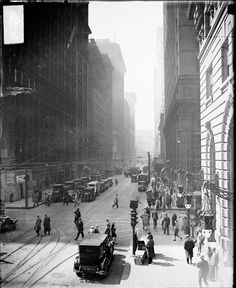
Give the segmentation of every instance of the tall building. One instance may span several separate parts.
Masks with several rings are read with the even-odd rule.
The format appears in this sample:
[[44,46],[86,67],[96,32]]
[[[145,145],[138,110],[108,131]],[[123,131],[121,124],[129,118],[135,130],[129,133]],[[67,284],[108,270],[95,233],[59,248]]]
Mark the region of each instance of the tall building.
[[[1,166],[7,180],[7,173],[17,170],[19,166],[31,168],[35,182],[35,185],[42,188],[50,183],[62,182],[77,175],[82,168],[82,163],[87,160],[88,122],[87,110],[88,106],[88,55],[87,50],[88,36],[91,32],[88,26],[88,3],[60,5],[60,3],[24,3],[24,43],[3,45],[2,50],[3,59],[1,68],[2,88],[0,100],[1,110],[0,121],[2,129],[1,136]],[[15,200],[24,197],[25,186],[21,187],[19,183],[14,186]],[[8,194],[9,188],[8,183],[4,181],[5,200],[10,199]],[[0,13],[7,13],[4,8]]]
[[112,126],[113,144],[113,159],[115,164],[122,166],[124,158],[125,151],[124,142],[124,76],[126,69],[121,50],[118,44],[114,43],[107,39],[97,39],[96,42],[101,53],[108,55],[112,64],[113,68],[113,74],[112,72],[113,80],[113,89],[112,96],[113,94],[112,103],[112,122],[113,128]]
[[127,101],[129,105],[130,115],[130,122],[129,141],[129,154],[128,159],[130,159],[129,165],[134,166],[135,166],[136,153],[135,136],[135,107],[136,97],[135,93],[131,92],[125,92],[125,98]]
[[233,157],[234,151],[234,123],[233,119],[234,115],[233,103],[234,95],[234,69],[233,65],[234,55],[234,20],[236,6],[230,1],[207,1],[199,3],[195,2],[190,2],[188,8],[188,18],[193,20],[199,46],[199,51],[198,58],[200,65],[200,107],[201,135],[201,167],[204,173],[204,180],[209,180],[214,182],[213,188],[209,191],[212,208],[215,213],[213,224],[213,230],[215,230],[215,237],[217,250],[219,254],[219,268],[218,279],[220,282],[220,287],[233,287],[233,261],[234,257],[233,240],[234,218],[233,214],[234,210],[234,205],[232,197],[234,193],[234,161]]
[[154,100],[155,122],[155,145],[154,152],[155,156],[160,156],[161,152],[161,145],[160,140],[161,142],[160,135],[159,126],[161,111],[162,106],[162,102],[164,98],[164,56],[163,35],[163,27],[159,27],[157,28],[156,45],[156,60],[155,69],[154,96]]
[[89,42],[89,88],[88,113],[89,125],[88,130],[89,138],[88,157],[90,168],[96,171],[101,169],[108,168],[111,163],[112,156],[111,127],[111,123],[112,119],[111,115],[112,105],[112,77],[111,77],[113,69],[109,59],[107,55],[101,54],[94,39],[90,39]]
[[188,5],[184,2],[164,2],[163,8],[164,22],[164,66],[165,92],[165,117],[164,130],[166,150],[166,160],[170,160],[170,165],[175,169],[181,168],[192,173],[199,173],[200,169],[200,111],[199,67],[197,59],[198,49],[198,45],[194,35],[194,25],[193,20],[186,19],[186,13]]

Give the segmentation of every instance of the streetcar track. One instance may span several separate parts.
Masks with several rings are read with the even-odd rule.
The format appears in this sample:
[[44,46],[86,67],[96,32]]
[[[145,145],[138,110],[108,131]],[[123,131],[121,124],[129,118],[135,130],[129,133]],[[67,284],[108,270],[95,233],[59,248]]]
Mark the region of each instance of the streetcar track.
[[78,254],[78,252],[76,252],[69,256],[65,259],[61,261],[55,266],[41,276],[28,287],[32,287],[34,285],[43,278],[50,273],[59,266],[68,260],[72,257]]
[[[36,263],[32,265],[16,276],[10,280],[5,283],[7,285],[22,275],[26,272],[30,270],[36,266],[40,264],[40,265],[36,270],[24,284],[24,285],[29,282],[32,277],[36,274],[42,265],[42,264],[46,265],[43,263],[47,260],[50,260],[46,263],[49,263],[53,258],[50,257],[52,257],[56,256],[59,252],[63,250],[71,241],[72,240],[70,240],[63,245],[60,249],[53,253],[52,253],[56,248],[57,245],[60,240],[60,234],[59,230],[55,228],[57,230],[58,234],[58,238],[56,244],[51,250],[48,255]],[[14,273],[21,268],[22,267],[18,267],[18,268]],[[53,238],[53,240],[48,242],[47,244],[48,244],[54,240]],[[28,262],[26,261],[23,265],[24,265]],[[52,258],[50,259],[48,259],[48,257]],[[44,247],[41,249],[40,249],[41,251]],[[40,252],[39,250],[38,252]]]
[[34,236],[34,237],[30,239],[25,243],[16,249],[12,251],[12,252],[8,254],[3,258],[1,259],[4,260],[9,257],[13,254],[17,252],[18,250],[22,249],[22,248],[30,243],[38,237],[36,236]]

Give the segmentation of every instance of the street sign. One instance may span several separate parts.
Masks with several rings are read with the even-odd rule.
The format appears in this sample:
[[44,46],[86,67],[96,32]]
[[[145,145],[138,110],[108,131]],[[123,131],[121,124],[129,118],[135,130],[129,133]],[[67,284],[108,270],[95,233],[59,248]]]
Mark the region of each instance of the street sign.
[[21,183],[25,182],[25,175],[17,175],[16,177],[16,181],[17,183]]

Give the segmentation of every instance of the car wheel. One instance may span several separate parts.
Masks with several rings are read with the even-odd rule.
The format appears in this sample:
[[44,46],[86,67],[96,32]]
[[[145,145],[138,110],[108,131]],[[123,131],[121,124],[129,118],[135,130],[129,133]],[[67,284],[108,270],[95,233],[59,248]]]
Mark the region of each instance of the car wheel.
[[83,273],[79,272],[77,272],[76,275],[81,278],[83,278]]

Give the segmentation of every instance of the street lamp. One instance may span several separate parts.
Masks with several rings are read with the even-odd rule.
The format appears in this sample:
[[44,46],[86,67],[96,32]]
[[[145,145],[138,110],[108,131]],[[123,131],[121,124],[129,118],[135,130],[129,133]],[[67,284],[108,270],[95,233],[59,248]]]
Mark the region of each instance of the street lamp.
[[187,234],[190,235],[190,210],[192,206],[192,195],[190,194],[188,190],[189,188],[189,174],[187,171],[185,175],[186,187],[186,192],[185,203],[185,207],[187,210]]

